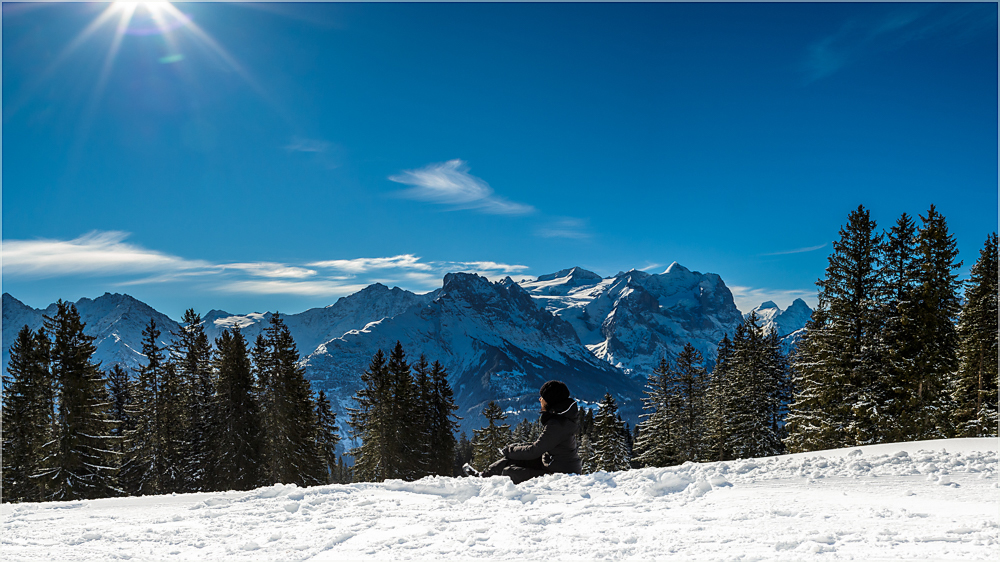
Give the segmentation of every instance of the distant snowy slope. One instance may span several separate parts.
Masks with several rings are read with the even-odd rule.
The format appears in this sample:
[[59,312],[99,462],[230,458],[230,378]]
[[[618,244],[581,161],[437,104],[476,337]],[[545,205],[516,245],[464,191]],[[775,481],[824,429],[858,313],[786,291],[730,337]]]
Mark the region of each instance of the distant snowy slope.
[[718,274],[693,272],[675,262],[660,274],[650,274],[636,270],[620,273],[615,277],[603,279],[594,273],[578,268],[541,276],[533,281],[522,281],[520,285],[549,310],[571,324],[581,340],[596,357],[641,379],[657,365],[662,357],[673,359],[688,342],[700,350],[710,364],[714,361],[717,345],[725,333],[732,333],[741,318],[732,295]]
[[[173,341],[172,333],[178,330],[178,324],[165,315],[128,295],[107,293],[95,299],[81,298],[75,305],[84,323],[86,334],[95,337],[94,343],[96,347],[95,358],[106,369],[117,363],[128,369],[136,367],[141,363],[142,333],[150,319],[154,319],[161,334],[160,342],[165,345]],[[34,309],[25,305],[5,292],[3,298],[3,369],[5,373],[9,357],[9,348],[22,326],[27,325],[34,331],[43,325],[43,315],[54,316],[57,305],[51,304],[44,310]]]
[[[304,356],[314,351],[320,344],[343,335],[348,331],[361,329],[371,322],[393,317],[415,306],[422,306],[433,300],[438,291],[420,295],[395,287],[391,289],[377,282],[354,294],[340,298],[331,306],[310,309],[298,314],[281,314],[282,318],[296,342],[300,354]],[[251,343],[269,322],[272,312],[238,315],[212,309],[204,318],[206,332],[212,342],[224,330],[238,325]]]
[[466,429],[481,427],[479,412],[488,400],[498,400],[503,407],[530,417],[537,416],[539,387],[546,379],[564,379],[577,397],[596,402],[609,390],[623,401],[623,417],[637,417],[641,387],[605,363],[596,359],[583,347],[571,326],[542,308],[520,286],[509,279],[495,283],[475,274],[453,273],[445,276],[443,287],[434,300],[426,305],[349,332],[322,345],[304,360],[308,375],[315,387],[328,389],[331,395],[341,397],[340,411],[353,404],[350,400],[360,385],[358,374],[366,368],[378,349],[388,352],[399,340],[414,361],[421,352],[431,361],[438,360],[447,368]]
[[486,479],[430,477],[413,482],[394,481],[301,488],[279,485],[243,492],[204,493],[52,503],[1,505],[3,558],[22,561],[131,559],[136,560],[455,560],[995,560],[1000,546],[1000,520],[997,509],[997,439],[989,438],[901,443],[765,458],[574,476],[550,475],[515,486],[503,476]]
[[[787,353],[804,334],[806,324],[811,318],[813,311],[802,299],[797,298],[783,311],[772,301],[767,301],[752,310],[758,317],[757,325],[763,328],[766,333],[777,332]],[[750,312],[744,314],[745,319],[750,316]]]

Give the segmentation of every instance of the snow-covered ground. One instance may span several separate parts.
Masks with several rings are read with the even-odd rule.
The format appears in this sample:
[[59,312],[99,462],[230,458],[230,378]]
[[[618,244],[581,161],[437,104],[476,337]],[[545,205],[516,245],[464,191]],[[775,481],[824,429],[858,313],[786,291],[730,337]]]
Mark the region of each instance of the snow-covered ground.
[[265,560],[447,559],[476,560],[632,560],[725,559],[744,560],[863,559],[867,561],[913,559],[954,560],[999,559],[997,439],[956,439],[873,446],[769,458],[575,476],[552,475],[514,487],[506,478],[478,479],[430,478],[411,483],[392,481],[379,484],[330,485],[305,489],[279,485],[247,492],[208,493],[57,503],[3,505],[0,553],[4,560],[207,560],[230,559]]

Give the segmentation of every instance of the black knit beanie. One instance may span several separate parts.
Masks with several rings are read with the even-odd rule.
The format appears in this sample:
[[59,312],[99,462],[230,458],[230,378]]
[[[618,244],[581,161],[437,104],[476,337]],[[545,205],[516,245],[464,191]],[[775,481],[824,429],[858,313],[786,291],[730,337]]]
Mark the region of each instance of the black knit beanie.
[[557,380],[551,380],[544,383],[540,389],[540,396],[556,411],[560,411],[566,407],[570,401],[570,392],[566,384]]

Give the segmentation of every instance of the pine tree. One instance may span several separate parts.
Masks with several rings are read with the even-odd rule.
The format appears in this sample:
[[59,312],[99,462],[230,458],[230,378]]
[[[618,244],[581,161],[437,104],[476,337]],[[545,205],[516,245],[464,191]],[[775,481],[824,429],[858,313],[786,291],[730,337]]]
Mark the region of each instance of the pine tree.
[[903,353],[916,337],[919,326],[904,314],[911,309],[920,268],[916,250],[917,246],[916,227],[911,217],[904,212],[886,235],[882,272],[884,280],[884,297],[879,322],[882,327],[878,343],[872,347],[867,357],[867,369],[873,373],[871,382],[865,393],[868,398],[859,414],[869,420],[867,435],[862,435],[862,440],[869,442],[892,442],[905,439],[906,433],[902,425],[905,409],[907,405],[904,375],[910,363]]
[[320,390],[316,402],[316,416],[318,428],[317,437],[317,446],[321,452],[321,458],[323,462],[323,470],[326,476],[323,481],[327,483],[341,482],[340,467],[342,460],[338,461],[336,450],[340,437],[335,414],[332,410],[331,405],[324,391]]
[[989,235],[980,253],[980,257],[972,269],[958,326],[960,364],[956,378],[954,396],[955,404],[954,423],[959,437],[997,436],[998,430],[998,240],[995,232]]
[[900,308],[904,321],[914,322],[918,327],[910,340],[904,343],[902,354],[907,364],[901,379],[906,395],[902,424],[906,440],[915,440],[950,437],[954,432],[951,424],[954,407],[951,394],[952,374],[957,370],[959,338],[954,322],[960,310],[959,288],[961,284],[955,272],[961,265],[955,240],[949,233],[944,217],[931,205],[926,217],[920,216],[922,224],[918,231],[917,246],[919,269],[914,298]]
[[453,473],[453,461],[455,457],[457,444],[455,436],[455,432],[458,426],[458,419],[454,412],[458,409],[454,402],[453,392],[447,379],[447,372],[439,362],[435,361],[432,365],[430,374],[431,390],[428,407],[430,454],[428,460],[428,473],[443,476],[447,476]]
[[387,367],[389,373],[391,393],[389,400],[390,413],[388,423],[391,427],[390,455],[386,460],[389,477],[407,480],[414,480],[426,473],[426,459],[421,456],[421,427],[424,413],[419,402],[419,392],[401,344],[398,340],[389,356]]
[[467,463],[471,463],[473,459],[473,450],[472,445],[466,433],[463,431],[459,436],[455,450],[455,454],[452,473],[453,476],[460,476],[464,474],[462,468]]
[[737,458],[750,458],[780,454],[784,451],[781,441],[785,416],[784,407],[788,393],[788,372],[776,333],[765,335],[757,325],[756,315],[752,313],[738,326],[732,342],[730,361],[728,410],[730,414],[727,431],[732,454]]
[[643,401],[645,413],[640,415],[643,420],[639,422],[640,433],[635,446],[641,452],[635,459],[643,466],[663,467],[675,464],[675,457],[670,413],[672,408],[673,397],[670,384],[672,369],[664,356],[657,367],[648,377]]
[[732,343],[726,333],[718,346],[716,363],[710,378],[707,393],[707,405],[705,435],[706,441],[706,461],[721,461],[731,459],[729,431],[729,409],[728,402],[734,389],[730,389],[731,381],[730,373],[731,369]]
[[385,356],[382,350],[378,350],[373,357],[368,368],[361,376],[361,381],[365,386],[359,390],[353,398],[357,404],[357,408],[347,408],[350,415],[351,438],[355,441],[355,447],[348,453],[354,457],[354,477],[359,481],[382,481],[391,477],[388,460],[393,453],[391,449],[395,437],[394,428],[390,425],[392,385]]
[[294,340],[279,314],[275,312],[262,336],[257,338],[253,353],[256,377],[255,393],[260,413],[262,434],[261,439],[261,475],[265,484],[281,483],[295,483],[301,486],[315,484],[326,479],[322,454],[317,445],[318,424],[310,387],[304,376],[304,369],[298,365],[299,355]]
[[706,397],[708,384],[706,372],[702,365],[702,355],[688,342],[676,359],[676,369],[672,372],[671,389],[674,397],[672,408],[668,406],[672,424],[672,441],[674,446],[675,462],[697,461],[702,459],[706,452],[705,433],[707,408]]
[[214,363],[217,383],[217,392],[213,407],[213,422],[210,440],[210,464],[213,468],[210,484],[212,490],[249,490],[261,484],[261,434],[259,414],[256,402],[253,398],[253,381],[246,341],[237,326],[230,330],[224,330],[215,343],[217,352]]
[[415,442],[413,449],[417,469],[412,477],[416,479],[433,473],[432,464],[433,448],[431,433],[432,418],[431,405],[433,387],[430,374],[430,365],[425,355],[421,354],[418,360],[411,365],[413,385],[413,401],[410,422],[414,426]]
[[878,348],[882,328],[880,313],[884,292],[880,264],[883,242],[869,211],[860,206],[849,215],[847,224],[840,229],[840,239],[834,242],[825,278],[819,280],[819,305],[813,316],[824,319],[822,323],[812,323],[799,345],[809,351],[798,356],[802,361],[793,365],[799,385],[793,405],[792,418],[804,422],[796,408],[817,403],[820,408],[810,410],[807,415],[813,418],[807,423],[795,423],[789,430],[796,447],[838,447],[858,445],[874,433],[873,422],[868,416],[874,403],[865,390],[873,388],[879,373],[871,367],[879,361],[871,355]]
[[48,364],[48,353],[49,341],[42,329],[34,333],[26,325],[21,328],[11,346],[7,372],[3,379],[3,396],[2,419],[3,434],[2,449],[2,502],[41,501],[47,496],[43,480],[36,476],[48,470],[54,450],[53,431],[53,389]]
[[43,480],[48,500],[73,500],[98,498],[117,494],[114,450],[114,437],[110,434],[115,424],[110,416],[110,402],[103,374],[98,365],[91,361],[94,351],[93,338],[84,334],[84,325],[74,305],[59,300],[54,317],[45,317],[45,329],[53,338],[50,353],[50,372],[56,389],[57,405],[54,436],[56,445],[51,464],[37,476]]
[[[116,364],[106,374],[111,405],[110,414],[116,424],[111,434],[116,437],[114,448],[120,465],[124,465],[127,451],[127,444],[126,435],[130,435],[130,431],[134,429],[130,413],[133,405],[133,385],[129,378],[128,374],[121,366]],[[122,485],[120,472],[119,485]]]
[[124,412],[131,420],[131,426],[125,436],[127,444],[122,473],[122,482],[128,494],[143,495],[160,494],[185,491],[184,470],[186,445],[187,412],[186,393],[174,364],[169,360],[159,340],[161,333],[152,317],[143,332],[142,351],[147,363],[138,369],[134,400]]
[[595,417],[595,433],[593,443],[592,467],[594,471],[603,471],[608,472],[629,470],[629,461],[626,443],[623,433],[616,402],[610,393],[606,393],[599,405],[599,412]]
[[187,309],[182,319],[182,324],[172,351],[173,357],[186,392],[188,404],[185,441],[188,446],[182,468],[184,481],[183,488],[191,492],[208,490],[211,471],[210,458],[210,438],[213,422],[213,406],[216,385],[212,368],[212,350],[208,338],[203,329],[201,317],[192,309]]
[[482,471],[503,457],[499,450],[511,442],[511,432],[510,425],[496,423],[507,419],[506,415],[495,401],[490,401],[481,413],[487,420],[487,426],[478,430],[474,430],[474,436],[472,442],[473,454],[472,465]]

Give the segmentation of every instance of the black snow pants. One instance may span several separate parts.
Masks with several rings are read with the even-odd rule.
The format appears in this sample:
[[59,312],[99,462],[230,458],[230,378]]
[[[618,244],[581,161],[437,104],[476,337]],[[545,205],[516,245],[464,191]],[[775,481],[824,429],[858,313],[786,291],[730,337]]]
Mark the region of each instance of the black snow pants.
[[549,473],[548,469],[543,463],[541,458],[527,460],[520,460],[502,459],[490,465],[482,474],[483,477],[487,477],[500,475],[507,476],[511,479],[514,484],[518,484],[532,478],[544,475]]

